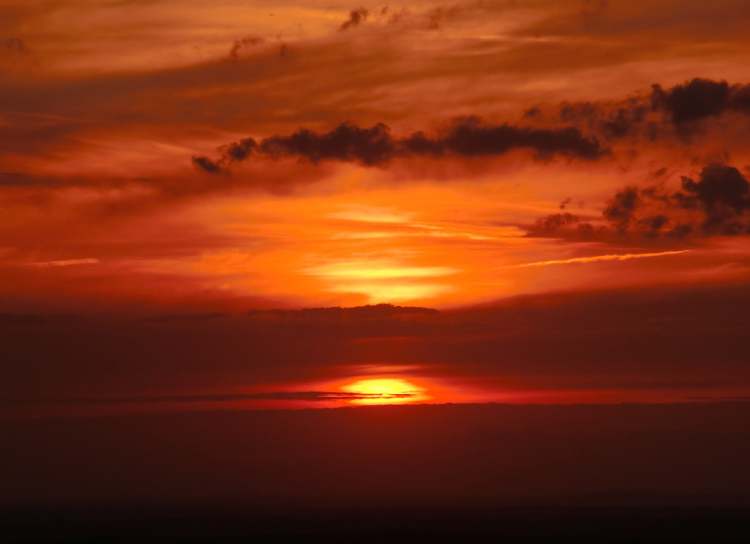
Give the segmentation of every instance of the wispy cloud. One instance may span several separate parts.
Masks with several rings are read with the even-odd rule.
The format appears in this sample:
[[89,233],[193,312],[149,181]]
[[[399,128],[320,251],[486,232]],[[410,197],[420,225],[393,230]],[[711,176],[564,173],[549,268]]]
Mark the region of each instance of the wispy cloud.
[[95,258],[80,258],[78,259],[69,259],[45,261],[31,263],[31,266],[40,267],[65,267],[87,265],[100,264],[99,260]]
[[99,397],[44,398],[37,399],[29,398],[10,398],[0,399],[0,404],[11,405],[47,404],[64,405],[102,405],[156,403],[171,403],[186,404],[206,402],[268,401],[308,401],[312,402],[366,400],[382,400],[415,397],[419,392],[380,393],[333,392],[329,391],[277,391],[271,392],[241,394],[168,395],[154,396]]
[[513,266],[515,268],[541,267],[548,266],[572,264],[584,264],[602,262],[621,261],[625,261],[637,259],[662,257],[686,254],[691,250],[674,250],[672,251],[642,253],[612,254],[576,258],[539,261],[521,264]]
[[308,269],[307,272],[312,275],[326,278],[364,280],[374,280],[441,277],[455,274],[457,270],[449,267],[433,266],[410,266],[388,261],[364,261],[357,261],[337,262]]

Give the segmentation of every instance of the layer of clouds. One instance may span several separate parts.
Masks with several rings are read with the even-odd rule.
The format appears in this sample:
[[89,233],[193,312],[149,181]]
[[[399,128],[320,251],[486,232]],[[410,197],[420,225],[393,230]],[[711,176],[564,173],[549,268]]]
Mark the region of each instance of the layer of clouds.
[[356,393],[333,391],[274,391],[258,393],[238,394],[208,394],[176,395],[146,395],[123,397],[85,397],[51,398],[0,398],[0,405],[20,406],[27,405],[37,406],[42,405],[82,405],[87,406],[129,404],[145,405],[154,404],[181,404],[216,403],[251,401],[291,401],[320,402],[370,400],[397,399],[406,399],[418,395],[410,392],[398,393]]
[[[382,121],[390,124],[410,118],[440,115],[442,120],[477,111],[492,119],[514,107],[522,108],[530,94],[525,88],[531,72],[538,79],[539,99],[548,102],[557,95],[571,98],[599,88],[575,75],[601,68],[642,60],[642,43],[658,33],[645,23],[668,16],[675,24],[687,19],[674,13],[701,12],[692,23],[705,26],[710,38],[716,38],[717,28],[707,25],[708,15],[736,24],[743,19],[740,8],[728,1],[706,10],[697,4],[658,2],[646,14],[614,0],[594,15],[583,13],[578,4],[545,1],[528,3],[459,3],[451,6],[429,5],[406,12],[373,13],[357,32],[336,32],[337,23],[326,22],[327,33],[283,34],[266,29],[267,21],[289,11],[272,16],[266,11],[238,37],[233,25],[224,43],[214,44],[216,56],[169,54],[172,43],[159,30],[167,16],[178,14],[183,25],[198,27],[187,36],[198,41],[206,38],[205,17],[187,17],[194,11],[206,15],[199,2],[166,2],[129,8],[124,4],[56,2],[12,3],[8,10],[8,26],[0,36],[14,37],[22,27],[45,27],[58,20],[76,20],[75,14],[96,13],[95,22],[146,33],[137,39],[124,40],[131,32],[119,31],[111,45],[106,27],[71,37],[74,27],[22,38],[25,49],[37,51],[44,69],[7,80],[0,92],[0,113],[30,111],[72,118],[102,132],[97,137],[117,137],[124,129],[166,142],[184,138],[185,131],[218,127],[233,132],[277,133],[296,129],[300,125],[321,128],[348,118],[362,125]],[[594,27],[591,18],[616,17],[622,16],[640,31],[623,44],[589,42]],[[58,73],[57,63],[74,60],[76,56],[89,56],[96,69]],[[110,68],[121,55],[132,56],[145,64],[126,70]],[[727,43],[712,43],[712,55],[720,45],[737,52],[746,45],[734,34]],[[310,8],[311,20],[298,23],[318,26],[328,11]],[[634,89],[646,86],[658,79],[652,76],[626,83]],[[143,19],[153,10],[158,17],[144,30]],[[665,61],[688,54],[671,47]],[[286,56],[265,44],[284,42]],[[228,2],[228,17],[235,13],[237,2]],[[162,49],[167,65],[154,64]],[[341,66],[347,66],[347,80],[338,77]],[[565,29],[584,38],[563,38]],[[388,23],[369,25],[374,16]],[[49,137],[45,146],[54,147],[57,138]],[[503,24],[499,33],[494,22],[499,16]],[[199,45],[184,44],[187,50],[199,50]],[[554,93],[545,92],[550,77]],[[608,84],[607,89],[623,88],[622,84]],[[560,73],[568,74],[561,89]],[[424,32],[433,25],[441,31]],[[467,79],[481,84],[465,85]],[[690,50],[691,59],[700,54]]]
[[447,379],[447,383],[501,384],[503,389],[649,389],[712,388],[746,383],[750,376],[745,317],[750,300],[746,284],[646,288],[529,296],[474,308],[437,312],[383,308],[307,312],[254,312],[250,315],[189,319],[139,320],[117,317],[31,316],[3,315],[0,331],[4,356],[0,394],[2,399],[91,399],[190,396],[199,391],[237,391],[246,388],[286,393],[292,383],[304,391],[320,391],[304,384],[361,377],[366,368],[388,361],[392,373],[401,369],[417,381],[420,376]]

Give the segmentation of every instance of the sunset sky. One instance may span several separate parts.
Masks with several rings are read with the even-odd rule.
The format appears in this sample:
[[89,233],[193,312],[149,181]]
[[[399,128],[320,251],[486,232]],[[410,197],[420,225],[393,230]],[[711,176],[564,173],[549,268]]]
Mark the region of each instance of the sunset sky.
[[5,414],[180,409],[187,407],[322,407],[391,403],[509,402],[513,403],[668,402],[744,398],[750,394],[746,323],[750,294],[750,17],[747,0],[654,0],[644,4],[630,0],[502,0],[353,5],[332,0],[0,0],[0,335],[4,361],[0,389]]

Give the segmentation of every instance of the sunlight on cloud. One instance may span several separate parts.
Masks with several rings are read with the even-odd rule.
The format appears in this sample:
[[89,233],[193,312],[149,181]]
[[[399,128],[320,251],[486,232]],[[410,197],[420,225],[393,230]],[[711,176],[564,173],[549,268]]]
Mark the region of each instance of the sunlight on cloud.
[[31,263],[30,266],[41,267],[65,267],[100,264],[99,260],[95,258],[81,258],[77,259],[69,259],[45,261]]
[[344,209],[338,212],[333,213],[328,216],[333,219],[356,222],[393,224],[408,223],[411,219],[411,215],[386,209],[361,206],[357,206]]
[[448,267],[404,266],[386,261],[377,262],[363,261],[344,261],[307,269],[307,272],[315,276],[334,279],[365,280],[397,279],[402,278],[425,278],[440,277],[455,274],[458,270]]
[[373,302],[402,301],[429,298],[450,290],[449,286],[433,283],[421,283],[421,279],[446,277],[458,273],[457,269],[439,266],[409,266],[393,261],[342,261],[309,268],[305,272],[310,275],[323,279],[329,284],[328,291],[340,293],[360,293],[365,295]]
[[369,302],[374,304],[383,303],[400,302],[433,298],[437,296],[453,290],[450,286],[437,284],[387,283],[369,283],[348,282],[332,286],[329,290],[332,292],[350,294],[348,293],[364,294],[369,298]]
[[384,378],[371,378],[356,381],[341,388],[343,392],[362,395],[362,398],[358,398],[348,401],[352,404],[367,405],[412,403],[424,401],[430,398],[426,393],[424,389],[404,379]]
[[603,262],[622,261],[627,261],[635,259],[652,258],[679,255],[689,253],[691,250],[676,250],[672,251],[656,252],[631,254],[612,254],[587,257],[583,257],[532,262],[515,265],[518,268],[539,267],[570,264],[583,264]]

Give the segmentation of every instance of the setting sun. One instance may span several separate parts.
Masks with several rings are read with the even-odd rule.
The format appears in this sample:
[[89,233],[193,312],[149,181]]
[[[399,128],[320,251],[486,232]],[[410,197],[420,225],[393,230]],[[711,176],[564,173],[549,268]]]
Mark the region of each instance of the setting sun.
[[423,401],[429,399],[424,389],[402,379],[382,378],[384,379],[365,379],[357,381],[342,387],[342,391],[356,395],[350,402],[354,404],[370,405],[377,404],[399,404]]

